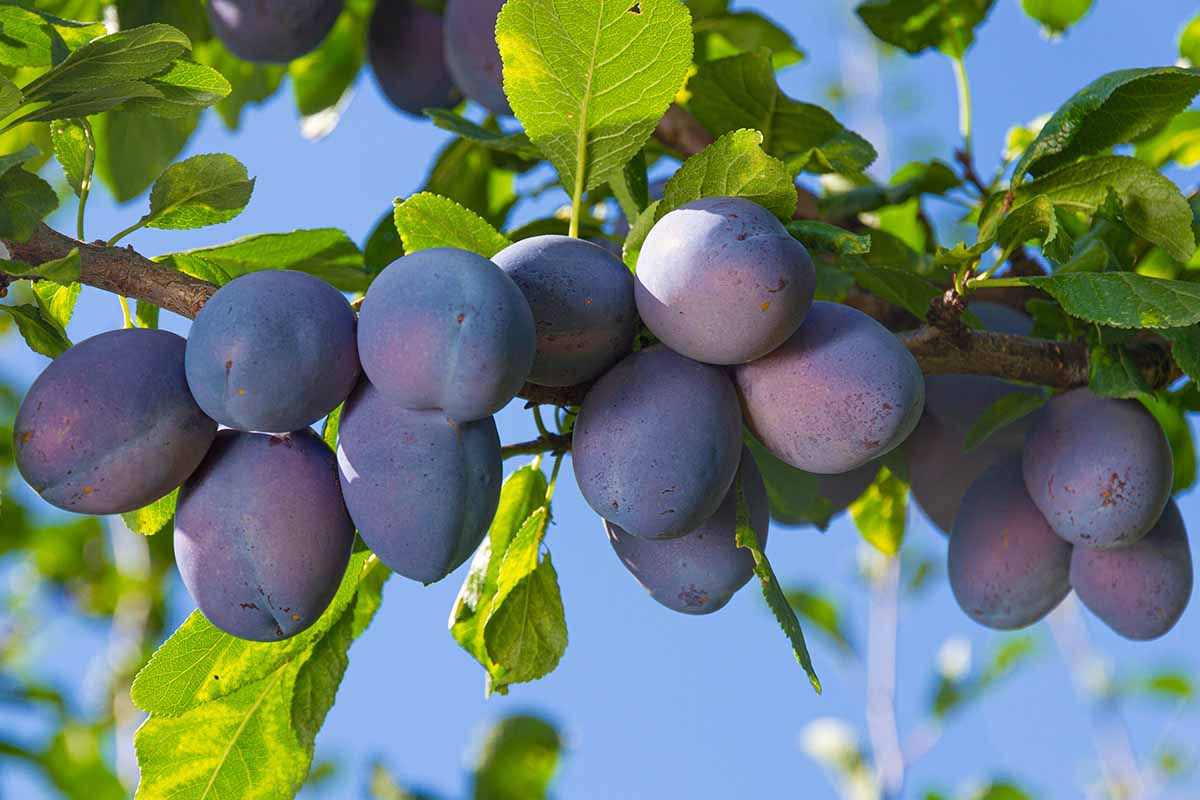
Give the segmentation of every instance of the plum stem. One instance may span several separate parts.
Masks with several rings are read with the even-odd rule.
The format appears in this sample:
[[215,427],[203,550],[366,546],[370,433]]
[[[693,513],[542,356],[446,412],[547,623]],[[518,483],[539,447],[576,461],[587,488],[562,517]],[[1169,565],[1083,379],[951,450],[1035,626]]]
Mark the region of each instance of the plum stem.
[[87,118],[82,118],[80,122],[84,134],[86,146],[82,173],[80,177],[79,196],[76,225],[77,237],[81,241],[86,240],[84,223],[86,205],[89,197],[96,152],[93,130]]
[[501,449],[503,459],[524,455],[539,455],[545,453],[551,453],[558,456],[570,449],[572,438],[570,434],[546,434],[535,439],[527,441],[505,445]]

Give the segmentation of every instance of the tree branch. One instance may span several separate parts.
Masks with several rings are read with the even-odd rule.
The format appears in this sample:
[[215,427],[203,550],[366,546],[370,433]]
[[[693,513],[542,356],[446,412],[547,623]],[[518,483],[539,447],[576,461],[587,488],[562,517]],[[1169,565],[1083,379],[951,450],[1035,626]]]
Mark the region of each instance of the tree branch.
[[[14,259],[35,266],[66,256],[74,248],[79,248],[81,259],[81,282],[119,295],[146,301],[188,318],[194,318],[206,301],[218,289],[215,285],[157,264],[129,248],[109,248],[100,243],[88,244],[59,233],[41,223],[27,242],[4,241]],[[12,275],[16,279],[24,276]]]
[[[967,329],[944,330],[927,325],[897,334],[912,353],[925,374],[959,373],[990,376],[1058,388],[1087,385],[1089,369],[1088,352],[1084,343],[1067,343]],[[43,223],[26,243],[6,242],[14,259],[35,266],[65,256],[74,248],[80,248],[82,283],[153,304],[192,319],[218,287],[158,264],[128,248],[111,248],[98,244],[84,243],[49,229]],[[1180,376],[1165,346],[1152,341],[1134,343],[1129,352],[1148,385],[1158,389]],[[533,404],[578,405],[590,386],[586,384],[568,387],[548,387],[526,384],[517,395]],[[856,292],[850,304],[892,326],[896,321],[887,304],[872,302],[873,296]]]

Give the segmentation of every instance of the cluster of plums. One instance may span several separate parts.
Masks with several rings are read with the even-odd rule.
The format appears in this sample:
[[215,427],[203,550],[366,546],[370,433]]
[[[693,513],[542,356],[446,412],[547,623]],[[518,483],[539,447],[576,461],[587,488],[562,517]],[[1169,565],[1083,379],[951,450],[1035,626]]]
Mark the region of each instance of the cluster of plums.
[[[699,615],[720,609],[752,576],[753,556],[736,545],[737,489],[742,487],[751,523],[764,543],[780,474],[800,470],[813,474],[832,511],[844,508],[870,484],[883,456],[906,443],[914,496],[950,535],[950,581],[966,613],[992,627],[1021,627],[1045,615],[1073,586],[1085,603],[1120,633],[1139,639],[1161,634],[1177,620],[1190,593],[1192,568],[1182,522],[1171,500],[1172,456],[1162,431],[1142,406],[1077,390],[1056,396],[1030,424],[996,434],[980,450],[962,452],[966,429],[998,396],[1021,388],[988,377],[924,377],[910,353],[878,321],[846,305],[814,301],[815,272],[806,251],[768,211],[744,198],[709,197],[666,213],[645,240],[635,276],[604,247],[559,235],[519,240],[490,259],[449,247],[410,252],[383,270],[369,288],[357,317],[345,297],[317,278],[284,270],[240,276],[217,291],[198,315],[187,339],[146,328],[109,332],[84,341],[55,360],[36,381],[21,404],[14,430],[17,466],[47,501],[74,512],[105,514],[137,510],[181,486],[176,508],[175,553],[185,584],[208,619],[236,637],[275,641],[312,625],[331,599],[349,560],[356,532],[392,571],[427,584],[447,576],[479,546],[497,509],[503,465],[493,416],[528,384],[589,387],[573,423],[573,467],[582,495],[600,517],[620,560],[657,601],[677,611]],[[1013,309],[975,304],[975,312],[994,330],[1013,330],[1029,322]],[[336,454],[308,427],[342,405]],[[657,343],[634,351],[641,320]]]
[[[456,105],[464,95],[496,114],[511,114],[502,86],[502,64],[495,38],[496,21],[504,0],[447,0],[443,14],[430,10],[431,0],[377,0],[366,36],[369,63],[383,92],[395,106],[411,114],[420,114],[426,108],[447,108]],[[206,7],[213,32],[237,57],[254,62],[288,62],[315,49],[332,30],[346,0],[210,0]]]
[[[1099,397],[1082,388],[1056,395],[1036,414],[1004,428],[975,450],[965,451],[966,432],[985,409],[1007,393],[1028,390],[990,377],[950,375],[928,377],[925,413],[906,448],[913,496],[937,527],[949,534],[948,571],[953,593],[964,611],[979,623],[998,629],[1016,629],[1035,623],[1056,607],[1072,588],[1083,603],[1118,634],[1137,641],[1160,637],[1177,622],[1189,601],[1193,583],[1191,555],[1183,520],[1172,498],[1173,466],[1170,445],[1155,418],[1139,402]],[[1026,316],[1003,306],[975,302],[971,307],[991,330],[1028,335],[1032,323]]]

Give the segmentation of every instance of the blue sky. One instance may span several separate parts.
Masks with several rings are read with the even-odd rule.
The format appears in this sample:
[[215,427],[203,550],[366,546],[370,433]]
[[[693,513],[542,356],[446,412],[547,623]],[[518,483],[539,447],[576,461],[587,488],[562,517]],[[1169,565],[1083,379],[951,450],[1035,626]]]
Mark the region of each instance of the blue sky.
[[[446,632],[446,622],[463,570],[428,588],[393,577],[373,626],[353,648],[345,682],[317,744],[318,758],[338,758],[343,768],[320,797],[345,797],[362,790],[368,758],[379,756],[403,779],[455,796],[464,788],[464,752],[481,725],[506,712],[532,709],[562,724],[569,742],[556,792],[562,798],[834,797],[821,771],[797,745],[802,728],[817,717],[840,717],[865,736],[865,667],[813,634],[813,654],[825,686],[824,696],[814,696],[753,585],[715,616],[694,618],[677,615],[653,603],[614,557],[600,524],[568,480],[555,495],[555,521],[548,538],[562,586],[571,643],[558,670],[538,683],[514,687],[510,696],[484,700],[482,672]],[[248,211],[229,224],[192,232],[138,231],[127,241],[144,252],[157,253],[211,244],[258,232],[337,225],[360,242],[394,197],[417,190],[446,133],[391,111],[365,73],[345,118],[330,137],[314,144],[301,139],[289,94],[245,113],[241,133],[231,134],[210,114],[186,153],[230,152],[259,179]],[[985,173],[996,162],[1007,127],[1051,110],[1090,80],[1113,69],[1174,63],[1177,32],[1196,9],[1191,0],[1099,0],[1093,13],[1058,43],[1047,42],[1014,0],[1000,0],[967,59],[975,101],[976,152]],[[911,769],[907,795],[935,786],[951,788],[996,774],[1010,774],[1044,797],[1078,797],[1098,777],[1092,728],[1046,625],[1034,627],[1040,653],[1030,666],[951,723],[937,746]],[[837,111],[847,124],[876,141],[885,122],[891,170],[912,159],[948,158],[957,139],[953,77],[948,63],[936,56],[884,59],[878,87],[861,57],[870,45],[845,4],[767,0],[735,4],[767,13],[792,31],[811,58],[785,72],[780,82],[794,97],[824,103],[835,79],[848,84],[851,99]],[[926,717],[938,648],[950,637],[965,637],[980,657],[1005,639],[974,625],[959,611],[940,572],[928,590],[903,604],[899,623],[898,714],[902,731]],[[867,637],[865,592],[855,579],[861,540],[847,519],[827,530],[773,529],[768,553],[785,584],[817,587],[844,602],[853,636],[863,646]],[[1151,644],[1128,644],[1090,618],[1086,625],[1098,654],[1119,673],[1165,667],[1196,668],[1200,658],[1200,610],[1193,608],[1169,635]],[[1164,740],[1183,745],[1199,760],[1200,713],[1141,701],[1125,709],[1135,749],[1146,760]],[[79,664],[102,648],[104,631],[51,620],[42,668],[71,686],[80,684]],[[116,300],[88,290],[69,333],[77,340],[120,324]],[[101,191],[89,207],[89,236],[111,235],[141,215],[144,199],[118,209]],[[26,385],[44,364],[11,336],[0,343],[0,375]],[[907,548],[942,562],[945,541],[913,511]],[[42,786],[18,769],[0,775],[0,797],[40,797]],[[533,426],[515,405],[497,418],[506,442],[528,437]],[[1200,501],[1189,495],[1180,502],[1186,519],[1200,529]],[[1194,777],[1172,797],[1200,796],[1200,777]],[[179,592],[178,615],[191,611],[190,600]],[[1189,185],[1197,175],[1175,175]]]

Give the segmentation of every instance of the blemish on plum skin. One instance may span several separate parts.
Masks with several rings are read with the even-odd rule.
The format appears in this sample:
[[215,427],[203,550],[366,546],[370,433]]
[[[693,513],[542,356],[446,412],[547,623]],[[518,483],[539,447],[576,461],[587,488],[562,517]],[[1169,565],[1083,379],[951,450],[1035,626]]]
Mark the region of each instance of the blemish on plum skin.
[[456,320],[459,325],[463,324],[465,317],[465,313],[461,312],[457,315]]

